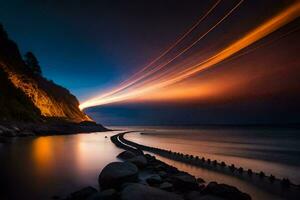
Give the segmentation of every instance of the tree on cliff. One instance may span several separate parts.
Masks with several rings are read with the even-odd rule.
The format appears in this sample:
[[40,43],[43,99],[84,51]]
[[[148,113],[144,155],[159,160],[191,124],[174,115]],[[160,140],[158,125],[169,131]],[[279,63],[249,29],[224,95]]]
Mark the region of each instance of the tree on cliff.
[[2,24],[0,22],[0,38],[2,38],[7,39],[8,37],[8,36]]
[[41,75],[42,73],[41,68],[37,59],[35,55],[31,52],[27,52],[25,55],[25,62],[27,66],[31,69],[34,74],[36,74]]

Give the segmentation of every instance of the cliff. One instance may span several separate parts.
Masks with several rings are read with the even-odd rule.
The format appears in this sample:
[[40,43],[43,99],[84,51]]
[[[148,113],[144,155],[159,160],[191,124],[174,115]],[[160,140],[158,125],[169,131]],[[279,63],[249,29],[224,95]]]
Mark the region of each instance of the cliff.
[[40,74],[34,73],[28,66],[23,59],[16,44],[11,40],[9,38],[1,24],[0,27],[0,106],[0,121],[11,120],[21,120],[30,121],[49,120],[53,118],[57,118],[72,122],[92,121],[89,117],[78,108],[79,103],[75,96],[73,95],[66,89],[45,78]]

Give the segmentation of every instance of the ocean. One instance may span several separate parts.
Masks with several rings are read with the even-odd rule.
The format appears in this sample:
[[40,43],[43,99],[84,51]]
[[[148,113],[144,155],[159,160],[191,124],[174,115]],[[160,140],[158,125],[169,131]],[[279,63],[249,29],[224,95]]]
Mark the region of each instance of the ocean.
[[[22,138],[14,138],[0,144],[0,160],[5,162],[0,164],[1,181],[0,197],[11,199],[50,199],[54,196],[62,196],[89,185],[98,188],[97,179],[99,174],[105,165],[113,161],[117,161],[116,157],[122,150],[112,144],[109,137],[121,131],[111,131],[100,133]],[[299,172],[300,168],[300,135],[298,129],[286,128],[252,128],[230,127],[195,127],[191,128],[183,127],[111,127],[116,129],[139,130],[145,134],[137,132],[126,135],[127,139],[143,144],[200,156],[221,161],[257,171],[263,171],[267,174],[272,174],[278,177],[286,177],[295,183],[300,184]],[[254,200],[271,199],[281,199],[281,198],[235,177],[181,163],[157,156],[164,161],[180,169],[202,178],[207,182],[212,181],[233,185],[250,194]]]

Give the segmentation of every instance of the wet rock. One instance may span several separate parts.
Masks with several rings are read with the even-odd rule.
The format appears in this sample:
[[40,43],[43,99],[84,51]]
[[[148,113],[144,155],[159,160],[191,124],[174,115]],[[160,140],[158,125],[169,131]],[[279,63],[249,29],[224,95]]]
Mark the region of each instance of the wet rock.
[[211,195],[202,195],[200,192],[196,191],[191,191],[193,192],[189,192],[185,197],[186,200],[226,200],[222,198],[217,196]]
[[167,165],[164,163],[160,161],[156,161],[158,162],[154,165],[154,170],[158,172],[160,171],[164,171],[168,174],[174,174],[179,172],[179,170],[175,167],[174,167]]
[[31,131],[23,131],[19,133],[18,136],[23,137],[33,136],[36,134]]
[[240,191],[235,187],[224,184],[219,184],[215,182],[211,182],[203,189],[203,193],[206,194],[214,195],[220,197],[228,199],[241,200],[251,200],[251,197],[247,194]]
[[169,182],[164,182],[160,184],[159,187],[159,188],[163,190],[170,191],[173,189],[173,184]]
[[117,157],[118,158],[124,160],[130,159],[136,156],[135,153],[132,152],[127,150],[128,151],[124,151],[120,153]]
[[136,182],[138,178],[138,168],[133,164],[129,162],[112,162],[105,166],[103,170],[101,172],[98,178],[98,182],[101,188],[105,189],[110,188],[115,188],[120,187],[122,183],[129,182]]
[[209,195],[206,195],[202,196],[194,200],[226,200],[224,198],[216,197],[218,196]]
[[155,174],[150,176],[146,179],[146,181],[149,185],[153,185],[160,184],[162,181],[162,179],[159,175]]
[[197,178],[197,182],[201,184],[201,183],[205,183],[205,180],[199,177]]
[[171,177],[172,183],[173,183],[175,188],[179,190],[186,190],[197,189],[199,188],[199,184],[197,182],[196,178],[193,176],[188,174],[182,173],[183,174],[178,174]]
[[117,191],[114,189],[107,189],[96,193],[92,195],[88,198],[86,199],[89,200],[116,200],[118,198],[117,195]]
[[156,161],[156,160],[155,156],[153,156],[149,154],[146,154],[144,155],[148,162],[152,162]]
[[73,193],[64,200],[83,200],[88,198],[94,194],[97,193],[97,190],[94,188],[90,186],[86,187],[80,190]]
[[163,178],[169,177],[168,176],[168,174],[164,171],[158,171],[158,175],[162,177]]
[[5,126],[0,125],[0,132],[1,136],[9,137],[13,137],[17,135],[16,131],[13,130],[13,129],[5,127]]
[[136,184],[130,184],[121,191],[121,199],[124,200],[162,200],[160,199],[167,200],[182,200],[184,199],[180,196],[176,194],[161,190],[156,188],[134,183]]
[[202,196],[200,192],[198,191],[189,191],[191,192],[187,192],[185,195],[185,199],[188,200],[196,200],[201,196]]
[[142,155],[138,155],[140,156],[136,156],[132,158],[127,160],[128,161],[134,164],[138,167],[140,168],[144,168],[147,164],[148,163],[146,158]]

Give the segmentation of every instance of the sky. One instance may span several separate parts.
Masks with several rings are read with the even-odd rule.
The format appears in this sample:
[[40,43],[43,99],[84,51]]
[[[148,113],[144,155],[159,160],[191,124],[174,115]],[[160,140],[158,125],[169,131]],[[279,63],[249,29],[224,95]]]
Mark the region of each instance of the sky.
[[[17,42],[22,53],[32,51],[38,57],[44,76],[69,89],[82,103],[99,96],[104,100],[102,96],[121,87],[128,82],[137,81],[115,95],[119,101],[113,102],[110,97],[107,104],[85,109],[96,121],[108,125],[188,125],[211,124],[231,124],[300,123],[299,113],[300,65],[299,53],[300,49],[300,22],[299,18],[288,21],[232,55],[204,70],[200,70],[180,80],[161,87],[162,83],[180,75],[191,66],[195,66],[225,49],[292,6],[297,1],[287,0],[260,0],[230,1],[206,0],[202,1],[192,0],[167,0],[163,1],[155,0],[140,1],[136,0],[78,1],[57,1],[19,0],[5,1],[1,0],[0,13],[0,20],[13,40]],[[145,66],[163,53],[199,20],[199,24],[174,48],[145,71],[139,72]],[[175,57],[199,38],[202,38],[180,56]],[[218,25],[204,35],[214,24]],[[152,74],[152,70],[162,66]],[[155,89],[148,90],[149,86]],[[208,14],[204,19],[200,18]]]

